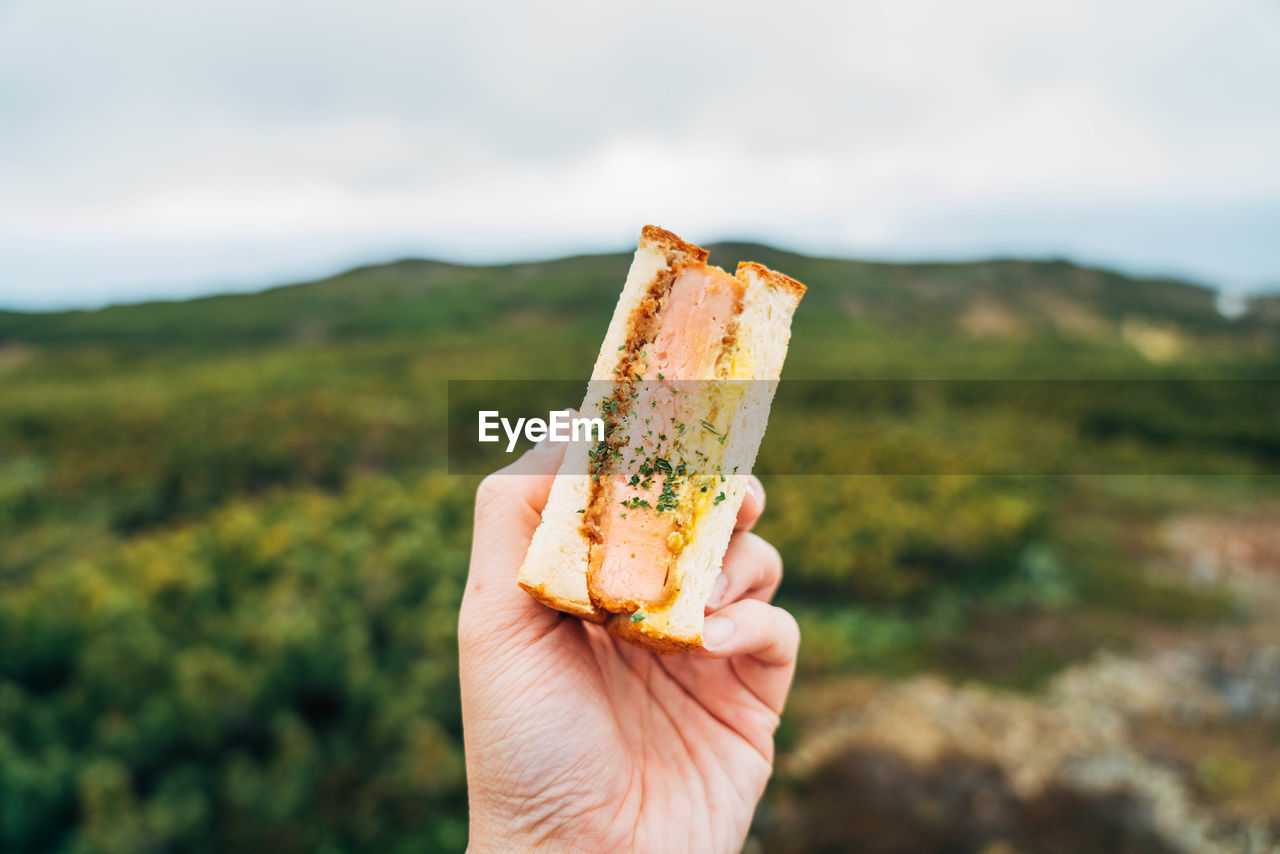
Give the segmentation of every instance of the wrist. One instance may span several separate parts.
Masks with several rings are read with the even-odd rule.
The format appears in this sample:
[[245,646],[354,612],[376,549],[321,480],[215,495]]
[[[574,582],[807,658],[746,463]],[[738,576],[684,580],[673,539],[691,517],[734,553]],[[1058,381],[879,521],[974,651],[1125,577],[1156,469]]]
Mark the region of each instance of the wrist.
[[500,854],[500,852],[517,852],[533,850],[533,846],[529,840],[519,838],[510,832],[510,828],[493,821],[478,817],[473,810],[469,824],[467,854]]
[[589,821],[584,815],[571,818],[546,816],[538,817],[536,806],[528,809],[509,807],[488,808],[483,802],[470,804],[468,854],[508,854],[512,852],[545,852],[557,854],[594,854],[602,850],[617,850],[617,846],[598,838],[588,831]]
[[566,840],[555,834],[540,834],[536,835],[514,834],[505,830],[477,829],[473,822],[469,834],[467,854],[513,854],[513,852],[545,852],[557,854],[574,854],[578,852],[595,852],[602,849],[596,847],[588,847],[578,844],[581,840]]
[[527,816],[516,810],[513,805],[503,805],[482,797],[476,797],[473,792],[469,799],[469,827],[468,854],[505,854],[509,852],[530,852],[550,849],[549,837],[553,835],[545,825],[540,828],[525,828],[523,823]]

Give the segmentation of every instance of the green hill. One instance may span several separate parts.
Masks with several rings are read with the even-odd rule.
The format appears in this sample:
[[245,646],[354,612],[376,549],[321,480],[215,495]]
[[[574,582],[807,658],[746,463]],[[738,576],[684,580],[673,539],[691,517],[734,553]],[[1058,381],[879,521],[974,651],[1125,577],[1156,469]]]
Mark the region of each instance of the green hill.
[[[565,258],[546,262],[472,266],[413,259],[357,268],[327,279],[247,294],[114,306],[98,310],[43,313],[0,312],[0,342],[46,346],[91,345],[117,347],[132,351],[169,348],[218,348],[325,339],[483,332],[497,324],[572,320],[594,330],[607,320],[630,257],[623,253]],[[789,273],[811,287],[797,330],[849,320],[986,337],[1035,333],[1099,339],[1118,336],[1125,321],[1138,321],[1198,336],[1229,336],[1275,324],[1265,304],[1233,321],[1218,314],[1212,289],[1172,280],[1135,278],[1061,261],[996,260],[966,263],[889,264],[809,257],[757,244],[731,243],[711,245],[712,261],[731,269],[740,260],[756,260]]]

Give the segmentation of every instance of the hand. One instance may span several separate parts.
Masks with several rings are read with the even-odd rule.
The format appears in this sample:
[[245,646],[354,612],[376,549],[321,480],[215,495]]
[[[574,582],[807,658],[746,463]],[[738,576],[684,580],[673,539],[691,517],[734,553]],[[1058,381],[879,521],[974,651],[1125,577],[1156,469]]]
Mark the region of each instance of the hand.
[[772,768],[774,732],[792,679],[799,640],[798,626],[787,612],[768,603],[781,580],[781,558],[772,546],[748,530],[764,509],[764,491],[753,476],[709,608],[702,651],[663,657],[615,638],[599,626],[561,614],[538,603],[517,586],[517,574],[550,489],[564,446],[544,443],[482,483],[478,491],[471,567],[459,620],[460,673],[472,851],[739,851]]

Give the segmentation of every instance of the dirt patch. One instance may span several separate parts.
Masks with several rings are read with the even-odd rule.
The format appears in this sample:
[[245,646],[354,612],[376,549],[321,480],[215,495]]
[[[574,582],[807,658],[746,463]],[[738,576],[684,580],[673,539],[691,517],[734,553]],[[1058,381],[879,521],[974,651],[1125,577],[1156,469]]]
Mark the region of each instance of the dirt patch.
[[[857,833],[859,851],[1166,851],[1195,852],[1268,851],[1280,844],[1280,812],[1271,812],[1270,795],[1254,796],[1251,789],[1280,792],[1280,765],[1273,769],[1264,758],[1280,751],[1280,646],[1257,645],[1229,637],[1212,642],[1191,642],[1127,657],[1104,652],[1057,675],[1042,694],[1032,696],[922,676],[899,684],[859,676],[796,698],[803,738],[779,762],[780,801],[768,850],[837,850],[838,825]],[[1180,739],[1178,734],[1206,733],[1212,738]]]
[[971,301],[957,320],[958,327],[968,335],[977,338],[1010,337],[1022,335],[1027,331],[1027,325],[1023,318],[991,297],[980,296]]
[[1262,506],[1242,515],[1230,517],[1202,514],[1175,517],[1163,526],[1161,534],[1167,546],[1195,580],[1208,583],[1224,581],[1242,584],[1253,589],[1269,588],[1280,592],[1280,508]]
[[35,348],[22,344],[0,344],[0,373],[17,368],[30,361],[36,354]]

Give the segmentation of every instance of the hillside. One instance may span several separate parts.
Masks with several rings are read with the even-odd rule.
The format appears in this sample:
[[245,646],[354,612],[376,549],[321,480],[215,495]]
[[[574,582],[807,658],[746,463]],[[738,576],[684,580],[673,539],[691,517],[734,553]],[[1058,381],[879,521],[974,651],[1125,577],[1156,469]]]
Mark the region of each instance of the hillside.
[[[780,268],[811,286],[796,318],[786,374],[803,393],[779,397],[766,439],[768,506],[756,530],[781,550],[787,574],[777,596],[803,626],[797,686],[778,737],[779,769],[753,833],[767,850],[956,851],[1084,851],[1240,850],[1207,839],[1279,840],[1280,786],[1277,604],[1280,600],[1280,433],[1280,312],[1265,298],[1241,319],[1222,318],[1208,289],[1051,262],[894,265],[811,258],[751,244],[710,247],[723,267],[747,257]],[[489,267],[406,260],[253,294],[46,314],[0,313],[0,851],[464,851],[467,827],[454,626],[466,568],[476,476],[449,474],[446,412],[451,378],[584,378],[629,263],[618,254]],[[1042,378],[1257,379],[1262,383],[1201,383],[1189,401],[1161,396],[1179,383],[1022,383]],[[822,383],[822,379],[996,378],[996,400],[971,396],[964,383]],[[883,393],[855,400],[842,392],[870,385]]]
[[[482,332],[497,324],[570,318],[595,331],[607,320],[630,257],[626,253],[574,257],[544,262],[469,266],[413,259],[357,268],[323,280],[280,287],[257,293],[39,314],[0,311],[0,344],[109,346],[135,351],[171,348],[194,349],[333,339]],[[732,243],[711,245],[712,261],[731,269],[740,260],[755,260],[788,272],[811,287],[796,331],[850,320],[919,331],[954,331],[974,337],[1005,337],[1035,334],[1101,340],[1120,338],[1126,324],[1200,337],[1238,336],[1276,328],[1274,312],[1264,300],[1240,318],[1229,320],[1217,313],[1213,290],[1173,280],[1135,278],[1061,261],[994,260],[968,263],[888,264],[808,257],[756,244]]]

